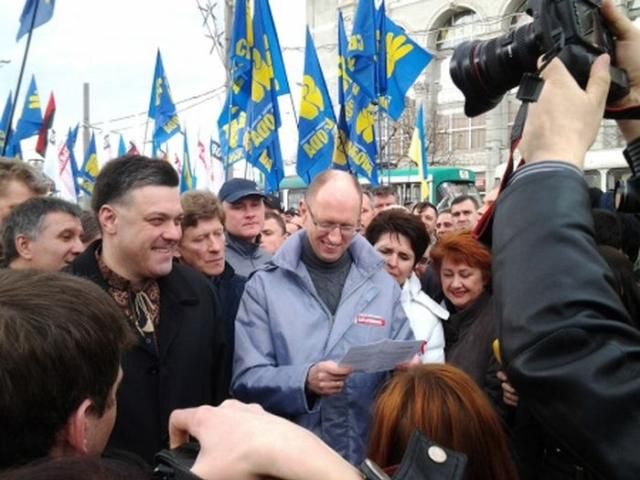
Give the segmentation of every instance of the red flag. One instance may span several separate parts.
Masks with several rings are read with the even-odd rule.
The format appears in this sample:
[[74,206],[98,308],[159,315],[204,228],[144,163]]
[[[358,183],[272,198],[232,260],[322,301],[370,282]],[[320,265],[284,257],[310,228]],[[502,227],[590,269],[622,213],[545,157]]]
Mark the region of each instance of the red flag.
[[48,131],[52,126],[56,109],[54,94],[51,92],[43,119],[42,125],[39,131],[38,138],[35,151],[43,157],[45,157],[48,144]]
[[127,155],[139,155],[139,152],[136,146],[133,142],[129,141],[130,147],[128,151],[127,150]]

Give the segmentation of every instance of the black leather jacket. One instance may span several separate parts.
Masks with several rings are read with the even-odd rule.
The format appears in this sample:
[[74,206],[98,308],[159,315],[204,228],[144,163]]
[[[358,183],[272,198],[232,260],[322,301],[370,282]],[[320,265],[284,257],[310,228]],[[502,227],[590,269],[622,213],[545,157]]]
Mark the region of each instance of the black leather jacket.
[[502,193],[497,203],[493,229],[493,261],[494,291],[503,359],[511,382],[519,392],[521,401],[561,447],[571,453],[595,475],[604,479],[640,479],[640,333],[629,325],[628,315],[614,289],[610,272],[596,250],[586,183],[578,172],[567,168],[523,174]]

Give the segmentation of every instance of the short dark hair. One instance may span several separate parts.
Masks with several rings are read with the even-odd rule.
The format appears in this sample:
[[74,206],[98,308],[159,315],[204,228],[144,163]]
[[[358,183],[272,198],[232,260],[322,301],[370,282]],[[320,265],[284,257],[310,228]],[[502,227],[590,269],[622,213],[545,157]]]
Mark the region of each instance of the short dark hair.
[[391,195],[395,196],[397,199],[397,194],[395,188],[391,185],[382,185],[372,190],[372,194],[377,197],[385,197]]
[[183,231],[187,228],[196,227],[200,220],[205,220],[218,219],[224,226],[225,220],[225,214],[220,202],[214,194],[208,191],[202,190],[187,191],[181,195],[181,204],[183,211],[183,215],[181,224]]
[[455,205],[462,203],[468,200],[472,202],[474,205],[476,210],[480,209],[480,205],[478,201],[474,196],[468,195],[464,194],[466,195],[460,195],[456,197],[451,201],[450,206],[451,208]]
[[265,212],[265,220],[273,219],[278,225],[283,235],[287,233],[286,226],[286,225],[281,215],[278,214],[274,212],[269,211]]
[[91,203],[93,211],[97,213],[101,207],[107,204],[119,201],[133,190],[148,186],[156,186],[177,187],[179,183],[179,177],[173,166],[168,162],[139,155],[127,155],[109,161],[102,169],[96,179]]
[[45,195],[48,191],[48,184],[44,176],[31,166],[21,161],[10,160],[5,158],[0,158],[0,196],[4,195],[7,184],[12,181],[17,181],[22,183],[31,191],[37,195]]
[[101,234],[101,229],[98,221],[96,216],[94,212],[89,210],[82,210],[80,215],[80,219],[82,226],[83,232],[80,238],[83,243],[84,244],[95,239],[99,238]]
[[412,210],[412,213],[422,214],[425,210],[430,209],[432,209],[435,213],[437,217],[438,214],[438,210],[436,206],[430,202],[428,201],[423,201],[415,204]]
[[25,235],[34,241],[42,231],[43,223],[47,215],[54,213],[65,213],[73,217],[80,219],[81,213],[80,207],[65,200],[53,197],[34,197],[18,205],[12,210],[3,223],[1,231],[2,246],[4,251],[4,257],[2,261],[5,266],[10,264],[14,260],[18,258],[19,254],[16,247],[15,240],[19,235]]
[[414,266],[423,256],[430,243],[430,238],[423,223],[417,216],[398,208],[393,208],[382,211],[375,216],[366,229],[365,236],[368,241],[373,245],[378,241],[383,234],[388,233],[405,236],[408,239],[414,253]]
[[109,395],[116,380],[122,354],[133,342],[133,335],[122,311],[107,293],[90,281],[61,272],[38,272],[22,270],[1,270],[0,275],[0,415],[3,424],[0,430],[0,469],[25,463],[48,455],[58,435],[74,412],[85,399],[91,399],[96,416],[102,416],[108,406]]

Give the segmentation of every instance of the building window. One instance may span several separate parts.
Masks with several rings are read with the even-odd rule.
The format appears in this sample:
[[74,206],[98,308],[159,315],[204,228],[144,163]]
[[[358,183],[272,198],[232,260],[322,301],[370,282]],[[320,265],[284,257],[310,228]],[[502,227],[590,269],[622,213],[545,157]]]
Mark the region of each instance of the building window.
[[470,40],[478,37],[482,32],[479,15],[471,10],[462,10],[450,16],[448,20],[442,25],[438,31],[436,41],[436,46],[438,50],[451,49],[464,40]]
[[485,148],[486,140],[486,119],[484,114],[473,118],[466,117],[463,112],[453,112],[446,114],[439,114],[437,117],[437,146],[438,152],[443,154],[447,153],[452,154],[474,150],[481,150]]

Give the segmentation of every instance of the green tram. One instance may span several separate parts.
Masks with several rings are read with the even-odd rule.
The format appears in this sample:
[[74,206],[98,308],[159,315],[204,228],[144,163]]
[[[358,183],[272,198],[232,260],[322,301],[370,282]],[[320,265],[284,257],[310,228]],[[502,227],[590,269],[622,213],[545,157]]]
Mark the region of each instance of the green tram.
[[[427,183],[428,187],[428,200],[440,209],[448,207],[452,199],[463,194],[475,196],[480,200],[480,195],[475,185],[476,175],[472,170],[462,168],[442,166],[444,167],[429,167]],[[421,186],[418,168],[405,168],[401,169],[381,170],[379,174],[380,183],[386,185],[390,184],[395,187],[399,202],[404,205],[417,202],[425,199],[421,198]],[[300,177],[295,175],[285,177],[280,184],[280,196],[282,203],[286,208],[297,207],[300,199],[303,197],[306,186]],[[360,183],[364,186],[368,186],[369,182],[365,179],[359,179]]]

